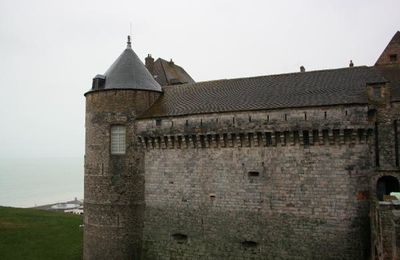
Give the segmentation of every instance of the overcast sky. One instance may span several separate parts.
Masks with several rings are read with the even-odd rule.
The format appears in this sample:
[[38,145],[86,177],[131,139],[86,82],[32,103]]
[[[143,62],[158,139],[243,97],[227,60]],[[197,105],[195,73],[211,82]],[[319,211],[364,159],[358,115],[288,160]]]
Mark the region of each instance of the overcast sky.
[[350,59],[357,65],[372,65],[396,31],[400,29],[400,0],[351,0],[255,1],[212,0],[190,1],[166,0],[94,1],[40,1],[0,0],[0,158],[19,157],[84,156],[84,126],[85,100],[83,95],[91,86],[91,80],[97,73],[104,73],[126,46],[126,38],[132,21],[133,49],[143,59],[150,52],[154,57],[171,58],[180,65],[197,81],[254,76],[298,71],[302,64],[308,70],[347,67]]

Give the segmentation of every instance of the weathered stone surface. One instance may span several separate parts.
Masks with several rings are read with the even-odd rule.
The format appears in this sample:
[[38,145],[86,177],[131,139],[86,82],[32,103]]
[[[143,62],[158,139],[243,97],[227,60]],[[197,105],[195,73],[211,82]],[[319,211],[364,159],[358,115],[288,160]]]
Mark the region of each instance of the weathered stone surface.
[[85,193],[84,204],[85,210],[84,223],[85,227],[84,234],[84,259],[115,259],[140,258],[142,245],[142,236],[144,208],[144,165],[143,154],[139,149],[135,138],[127,138],[126,155],[110,155],[110,130],[112,125],[125,125],[127,130],[127,137],[134,137],[136,132],[135,117],[149,107],[159,94],[155,92],[126,90],[110,90],[108,91],[92,92],[86,95],[86,136],[85,169]]
[[[287,108],[217,113],[179,114],[179,116],[148,117],[142,116],[163,93],[134,90],[97,90],[86,94],[85,208],[84,259],[305,259],[396,259],[400,251],[399,205],[388,202],[379,204],[376,200],[380,178],[387,176],[396,181],[400,178],[399,156],[400,144],[399,122],[400,118],[400,103],[393,99],[393,90],[399,91],[397,85],[381,80],[365,85],[365,96],[361,95],[363,102],[321,106]],[[126,126],[126,155],[112,155],[110,151],[110,130],[113,125]],[[390,60],[390,68],[400,65]],[[385,56],[380,67],[389,62]],[[176,106],[180,106],[179,99],[175,99]],[[339,88],[343,89],[338,76]]]

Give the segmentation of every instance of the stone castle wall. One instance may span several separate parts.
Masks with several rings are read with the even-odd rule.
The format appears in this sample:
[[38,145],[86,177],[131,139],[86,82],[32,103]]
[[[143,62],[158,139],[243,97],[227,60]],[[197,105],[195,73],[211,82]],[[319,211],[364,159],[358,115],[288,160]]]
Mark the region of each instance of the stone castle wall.
[[145,154],[144,158],[145,176],[145,210],[143,240],[143,259],[262,259],[266,257],[272,259],[363,259],[368,255],[369,245],[369,177],[374,174],[374,123],[368,120],[368,108],[364,106],[339,106],[308,109],[292,109],[258,112],[216,114],[146,120],[138,120],[137,125],[137,137]]
[[107,91],[91,92],[86,94],[86,132],[84,206],[85,210],[84,221],[84,259],[114,259],[139,258],[141,248],[144,205],[144,176],[143,153],[139,152],[135,138],[127,138],[126,155],[111,155],[110,150],[110,130],[112,125],[126,125],[127,136],[133,137],[137,131],[135,121],[137,114],[145,110],[152,104],[159,94],[154,92],[142,91],[120,90],[114,91]]

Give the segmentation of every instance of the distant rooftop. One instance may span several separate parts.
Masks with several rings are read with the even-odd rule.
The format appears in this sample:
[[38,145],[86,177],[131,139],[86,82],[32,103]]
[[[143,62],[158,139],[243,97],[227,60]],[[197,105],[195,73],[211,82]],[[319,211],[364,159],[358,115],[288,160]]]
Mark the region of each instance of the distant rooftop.
[[155,62],[150,53],[146,59],[146,67],[154,77],[157,82],[162,86],[182,84],[189,83],[196,83],[187,72],[181,67],[177,65],[172,60],[167,61],[159,57]]

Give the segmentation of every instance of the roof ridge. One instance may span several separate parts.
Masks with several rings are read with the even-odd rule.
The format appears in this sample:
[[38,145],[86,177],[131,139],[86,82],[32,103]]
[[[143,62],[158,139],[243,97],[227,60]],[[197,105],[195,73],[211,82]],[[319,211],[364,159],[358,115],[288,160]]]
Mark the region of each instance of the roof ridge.
[[256,79],[270,77],[296,75],[300,75],[316,73],[321,72],[328,72],[342,70],[350,70],[365,68],[373,68],[365,65],[360,65],[362,66],[346,67],[330,69],[326,69],[314,70],[302,72],[290,72],[286,73],[274,74],[255,76],[243,77],[237,78],[221,79],[211,80],[201,81],[193,83],[187,83],[176,85],[165,86],[162,88],[168,88],[180,86],[181,87],[184,85],[198,85],[208,83],[220,82],[229,81],[241,80]]

